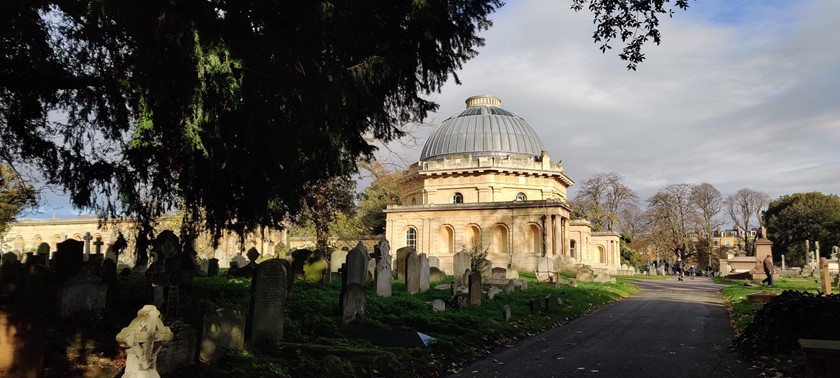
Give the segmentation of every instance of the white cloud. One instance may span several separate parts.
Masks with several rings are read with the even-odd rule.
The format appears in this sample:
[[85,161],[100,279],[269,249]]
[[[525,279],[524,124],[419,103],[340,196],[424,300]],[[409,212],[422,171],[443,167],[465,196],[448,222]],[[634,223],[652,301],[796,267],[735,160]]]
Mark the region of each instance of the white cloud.
[[[835,47],[840,35],[836,22],[840,14],[840,2],[831,0],[772,3],[691,2],[691,9],[662,20],[663,45],[645,45],[646,60],[636,72],[630,72],[614,53],[621,48],[616,42],[613,51],[602,55],[591,39],[591,14],[572,12],[563,0],[512,1],[494,17],[494,27],[484,34],[488,45],[458,73],[463,85],[448,83],[440,94],[433,97],[442,107],[431,119],[436,124],[462,109],[467,96],[491,93],[502,98],[503,107],[525,118],[540,136],[553,159],[562,160],[572,178],[578,182],[598,172],[618,171],[644,199],[666,184],[710,182],[726,195],[746,186],[775,196],[802,191],[840,192],[840,55]],[[420,151],[408,154],[416,159]]]

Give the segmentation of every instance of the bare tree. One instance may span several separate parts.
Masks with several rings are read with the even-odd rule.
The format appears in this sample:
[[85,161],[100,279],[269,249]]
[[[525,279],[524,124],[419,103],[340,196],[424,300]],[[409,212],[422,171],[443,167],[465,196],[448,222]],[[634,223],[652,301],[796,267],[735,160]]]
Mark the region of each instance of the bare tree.
[[649,237],[653,244],[664,250],[671,250],[677,257],[686,258],[690,253],[689,248],[692,243],[692,239],[695,215],[695,210],[692,205],[691,198],[692,187],[687,184],[673,184],[665,187],[648,199],[648,209],[645,215],[650,225]]
[[643,235],[646,229],[646,224],[643,215],[643,210],[635,203],[629,203],[622,208],[619,212],[620,227],[620,231],[629,235],[635,240],[638,237]]
[[735,193],[727,197],[724,202],[730,218],[736,226],[740,228],[743,232],[739,232],[739,236],[744,242],[745,250],[749,253],[753,253],[752,248],[757,235],[750,237],[750,230],[751,222],[754,217],[758,220],[759,226],[761,221],[761,214],[767,207],[771,199],[767,194],[747,188],[742,188]]
[[611,230],[615,228],[620,228],[620,222],[619,211],[625,206],[635,204],[638,200],[638,195],[623,183],[623,176],[614,172],[597,174],[583,181],[579,190],[572,202],[572,206],[578,211],[584,214],[592,223],[594,230]]
[[[724,206],[724,201],[720,192],[712,185],[708,183],[702,183],[692,187],[691,194],[691,201],[695,211],[696,223],[698,230],[698,241],[704,248],[708,252],[709,256],[713,255],[712,234],[715,229],[721,226],[723,222],[718,215],[720,214]],[[708,264],[711,265],[711,259]]]

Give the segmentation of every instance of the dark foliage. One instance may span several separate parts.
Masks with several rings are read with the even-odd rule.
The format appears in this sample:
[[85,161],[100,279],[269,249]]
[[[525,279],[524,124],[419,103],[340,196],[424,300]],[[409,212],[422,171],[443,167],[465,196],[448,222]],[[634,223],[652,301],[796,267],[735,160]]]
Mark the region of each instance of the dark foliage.
[[733,342],[741,351],[750,356],[764,356],[776,354],[794,353],[800,350],[797,340],[801,338],[812,339],[840,339],[840,324],[837,320],[837,314],[840,314],[840,295],[835,294],[826,296],[800,291],[786,290],[766,303],[762,309],[757,312],[742,334]]

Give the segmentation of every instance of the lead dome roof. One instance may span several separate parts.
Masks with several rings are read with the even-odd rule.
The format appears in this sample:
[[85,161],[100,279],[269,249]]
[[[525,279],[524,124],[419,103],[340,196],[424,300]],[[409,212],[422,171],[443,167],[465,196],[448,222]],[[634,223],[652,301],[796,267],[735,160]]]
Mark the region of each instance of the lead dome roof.
[[448,155],[460,155],[469,154],[474,156],[509,155],[519,155],[539,157],[544,149],[542,142],[533,130],[524,119],[500,107],[501,101],[498,97],[484,95],[471,97],[466,100],[467,109],[446,119],[431,135],[424,146],[419,160],[424,161],[438,159]]

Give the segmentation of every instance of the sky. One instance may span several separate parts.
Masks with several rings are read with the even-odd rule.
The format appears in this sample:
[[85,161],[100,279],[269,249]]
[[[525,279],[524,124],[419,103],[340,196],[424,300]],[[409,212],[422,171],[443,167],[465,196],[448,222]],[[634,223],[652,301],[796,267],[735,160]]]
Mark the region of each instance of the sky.
[[[412,131],[415,140],[389,144],[378,155],[403,168],[418,160],[424,142],[435,126],[464,108],[465,98],[483,93],[501,97],[502,107],[524,118],[540,137],[553,161],[562,161],[568,175],[578,183],[597,173],[616,172],[625,177],[625,183],[645,200],[667,184],[710,182],[725,196],[745,187],[762,191],[774,198],[787,194],[811,191],[840,194],[840,1],[745,1],[709,0],[691,1],[688,11],[677,10],[673,18],[661,18],[662,43],[645,45],[646,60],[633,72],[617,57],[621,42],[613,42],[614,49],[603,55],[591,38],[594,28],[591,14],[586,10],[576,13],[569,9],[571,1],[545,0],[508,0],[506,5],[491,17],[495,26],[481,34],[487,43],[458,73],[462,85],[450,81],[432,98],[441,108]],[[48,194],[43,208],[29,217],[70,217],[78,214],[61,195]]]
[[[466,63],[458,75],[463,85],[449,81],[438,95],[431,96],[441,108],[425,122],[434,126],[463,109],[466,97],[487,93],[502,98],[502,107],[524,118],[540,137],[553,161],[562,160],[568,175],[578,183],[598,173],[615,172],[624,176],[626,184],[638,193],[642,202],[667,184],[710,182],[725,196],[745,187],[765,192],[774,198],[787,194],[810,191],[840,194],[840,1],[691,1],[689,9],[661,19],[662,43],[645,45],[646,60],[633,73],[617,55],[621,43],[613,43],[613,50],[603,55],[591,38],[594,27],[589,11],[575,13],[569,9],[570,1],[544,0],[512,0],[493,16],[494,26],[482,34],[486,41],[476,58]],[[418,160],[422,144],[415,148],[393,147],[408,164]],[[417,139],[422,143],[434,128],[430,126],[416,130]]]

